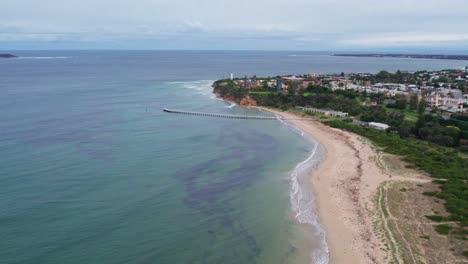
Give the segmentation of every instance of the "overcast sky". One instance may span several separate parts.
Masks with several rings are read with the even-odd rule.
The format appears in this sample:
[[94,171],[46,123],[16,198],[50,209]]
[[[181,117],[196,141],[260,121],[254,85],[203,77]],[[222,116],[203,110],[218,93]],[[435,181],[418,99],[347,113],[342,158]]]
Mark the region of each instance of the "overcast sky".
[[90,49],[94,48],[109,49],[197,49],[306,50],[438,50],[445,51],[468,50],[468,0],[256,0],[71,0],[2,0],[0,6],[0,50],[17,49]]

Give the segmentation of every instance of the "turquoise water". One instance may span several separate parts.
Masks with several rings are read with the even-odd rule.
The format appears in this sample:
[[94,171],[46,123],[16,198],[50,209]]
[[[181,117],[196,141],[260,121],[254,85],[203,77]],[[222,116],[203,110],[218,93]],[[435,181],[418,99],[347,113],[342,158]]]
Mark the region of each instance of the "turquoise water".
[[[326,57],[322,54],[307,56],[290,56],[284,52],[132,52],[74,51],[36,52],[16,52],[22,59],[0,61],[0,235],[0,263],[304,263],[326,259],[326,246],[313,209],[313,199],[304,176],[323,156],[322,148],[287,124],[278,121],[238,120],[177,115],[161,112],[162,107],[187,110],[235,114],[268,115],[254,110],[243,109],[213,98],[210,84],[217,78],[232,71],[261,75],[308,72],[314,69],[346,71],[353,69],[377,71],[376,59]],[[457,67],[461,62],[417,60],[380,59],[382,67],[408,69]],[[296,168],[298,162],[309,160]]]
[[[1,226],[0,255],[3,263],[266,263],[284,263],[294,255],[289,240],[293,221],[289,213],[289,199],[288,174],[300,160],[306,156],[310,146],[302,144],[301,138],[279,122],[234,120],[202,118],[166,114],[160,110],[164,104],[175,108],[235,113],[252,111],[228,107],[227,103],[211,98],[211,81],[189,82],[150,82],[125,90],[119,90],[119,85],[108,84],[83,91],[69,83],[29,94],[34,102],[10,105],[8,125],[2,124],[1,155],[2,159],[1,212]],[[21,111],[21,117],[13,117]]]

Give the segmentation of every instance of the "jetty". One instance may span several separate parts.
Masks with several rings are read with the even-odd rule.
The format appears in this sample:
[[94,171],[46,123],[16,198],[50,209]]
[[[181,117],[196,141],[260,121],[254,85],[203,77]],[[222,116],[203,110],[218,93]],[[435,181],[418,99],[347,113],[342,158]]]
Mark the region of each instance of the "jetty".
[[262,116],[240,115],[235,115],[216,113],[195,112],[191,111],[176,110],[165,108],[163,108],[163,111],[167,113],[179,114],[192,115],[198,116],[215,117],[223,118],[236,119],[246,119],[267,120],[309,120],[309,118],[285,118],[278,116]]

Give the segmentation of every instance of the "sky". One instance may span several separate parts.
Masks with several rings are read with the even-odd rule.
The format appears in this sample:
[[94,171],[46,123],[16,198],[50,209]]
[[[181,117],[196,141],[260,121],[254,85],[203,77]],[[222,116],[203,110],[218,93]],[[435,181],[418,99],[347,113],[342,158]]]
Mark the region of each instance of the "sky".
[[196,50],[300,50],[323,51],[417,51],[468,52],[468,0],[263,0],[59,0],[0,0],[0,50],[39,49],[173,49]]

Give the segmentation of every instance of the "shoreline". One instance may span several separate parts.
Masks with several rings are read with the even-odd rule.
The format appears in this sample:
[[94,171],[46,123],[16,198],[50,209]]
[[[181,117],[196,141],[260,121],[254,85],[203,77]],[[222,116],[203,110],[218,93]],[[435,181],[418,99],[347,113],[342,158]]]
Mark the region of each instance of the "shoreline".
[[[325,229],[325,239],[328,247],[329,263],[384,263],[387,252],[383,251],[382,241],[376,235],[373,229],[373,219],[369,213],[377,213],[378,209],[374,199],[381,184],[391,179],[389,175],[382,171],[373,159],[377,155],[370,144],[362,140],[359,136],[327,126],[317,121],[309,120],[289,120],[288,122],[302,130],[323,145],[326,154],[324,160],[319,164],[318,168],[310,172],[308,177],[310,188],[315,196],[315,206],[317,210],[320,224]],[[255,107],[287,118],[298,117],[294,114],[261,107]]]

